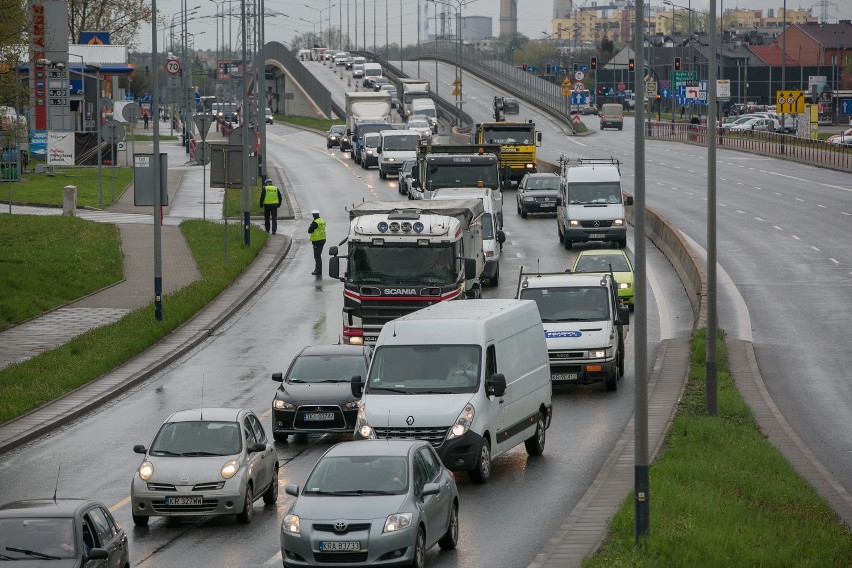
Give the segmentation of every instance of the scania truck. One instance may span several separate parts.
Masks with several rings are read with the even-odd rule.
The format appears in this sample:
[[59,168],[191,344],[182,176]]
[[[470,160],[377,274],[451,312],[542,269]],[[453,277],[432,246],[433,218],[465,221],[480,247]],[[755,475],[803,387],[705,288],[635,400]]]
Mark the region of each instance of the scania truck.
[[[483,236],[482,219],[484,211],[481,199],[422,202],[411,205],[401,202],[364,202],[350,209],[350,232],[341,244],[348,244],[345,253],[336,246],[330,247],[329,275],[344,283],[343,342],[349,344],[374,344],[384,324],[396,318],[441,301],[481,297],[480,278],[484,269]],[[341,276],[340,259],[347,261],[345,272]]]

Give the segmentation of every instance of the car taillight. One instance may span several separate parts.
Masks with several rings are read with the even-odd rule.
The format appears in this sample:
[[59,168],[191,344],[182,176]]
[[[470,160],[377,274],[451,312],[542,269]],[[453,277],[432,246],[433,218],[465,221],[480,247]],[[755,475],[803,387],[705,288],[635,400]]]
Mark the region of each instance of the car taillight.
[[357,328],[343,327],[343,335],[346,337],[363,337],[363,328]]

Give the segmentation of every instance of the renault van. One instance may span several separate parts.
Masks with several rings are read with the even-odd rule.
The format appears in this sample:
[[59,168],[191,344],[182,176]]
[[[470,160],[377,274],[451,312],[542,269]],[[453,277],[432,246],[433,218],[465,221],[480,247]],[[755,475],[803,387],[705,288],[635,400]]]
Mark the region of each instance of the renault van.
[[380,132],[380,141],[377,149],[378,155],[379,178],[387,179],[388,174],[398,174],[403,162],[415,159],[417,147],[421,138],[420,133],[413,130],[385,130]]
[[484,483],[491,477],[491,460],[523,442],[529,455],[542,455],[552,412],[550,373],[543,327],[534,301],[491,299],[441,302],[393,320],[382,328],[366,379],[356,376],[352,380],[352,392],[361,398],[354,438],[415,438],[429,441],[449,469],[468,472],[473,482]]

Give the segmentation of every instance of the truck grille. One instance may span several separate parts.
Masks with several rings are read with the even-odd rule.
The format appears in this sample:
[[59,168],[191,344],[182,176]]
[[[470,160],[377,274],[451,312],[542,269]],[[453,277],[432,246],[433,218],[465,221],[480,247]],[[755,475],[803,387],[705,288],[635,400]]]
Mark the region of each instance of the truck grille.
[[502,153],[500,157],[500,165],[509,165],[513,167],[519,167],[523,168],[527,163],[534,163],[532,155],[533,154],[520,152],[514,153]]
[[362,323],[365,333],[373,332],[376,336],[384,324],[397,318],[429,306],[436,302],[430,301],[409,301],[397,303],[388,301],[371,301],[366,299],[362,299],[361,304],[361,311]]
[[402,427],[398,428],[388,428],[376,427],[375,432],[378,439],[390,438],[399,439],[417,439],[427,441],[435,448],[440,447],[444,440],[448,431],[449,427],[413,428]]
[[604,228],[608,228],[612,226],[612,220],[587,220],[585,221],[581,221],[581,226],[584,228],[593,229]]

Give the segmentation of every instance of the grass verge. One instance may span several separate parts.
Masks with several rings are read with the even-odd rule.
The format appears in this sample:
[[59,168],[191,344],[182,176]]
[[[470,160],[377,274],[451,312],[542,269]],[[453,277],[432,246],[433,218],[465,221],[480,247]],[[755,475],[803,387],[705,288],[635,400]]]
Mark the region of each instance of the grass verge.
[[[228,188],[225,203],[227,216],[231,219],[241,221],[243,217],[243,211],[242,188]],[[259,185],[249,188],[250,192],[249,202],[250,206],[250,213],[252,216],[263,215],[263,209],[259,206],[261,185]]]
[[243,234],[241,226],[231,225],[228,235],[228,264],[223,263],[222,243],[223,229],[221,224],[194,220],[182,222],[181,228],[202,275],[201,279],[163,298],[163,321],[154,320],[153,303],[130,313],[117,322],[82,334],[67,344],[26,361],[0,370],[0,423],[6,422],[93,380],[120,365],[157,342],[191,317],[210,302],[248,266],[266,242],[267,236],[263,230],[252,227],[251,247],[243,247]]
[[288,123],[298,126],[316,129],[316,130],[325,131],[329,130],[332,125],[345,123],[345,121],[339,119],[335,120],[323,119],[319,119],[311,117],[304,117],[289,115],[275,115],[274,120],[278,122]]
[[724,343],[720,338],[718,376],[718,418],[707,417],[705,402],[705,331],[701,330],[693,336],[688,382],[662,452],[651,468],[650,536],[639,546],[634,545],[634,497],[632,493],[611,522],[610,532],[597,554],[583,562],[585,568],[605,567],[714,566],[831,567],[848,566],[852,553],[852,535],[835,513],[760,432],[747,405],[740,396],[727,369]]
[[71,217],[16,215],[3,215],[0,224],[0,289],[5,290],[0,296],[0,329],[19,323],[51,309],[121,280],[123,276],[123,263],[117,228],[113,225],[92,222]]
[[[98,207],[98,167],[80,167],[54,168],[55,173],[50,175],[30,173],[23,175],[19,181],[11,183],[0,182],[0,200],[5,201],[9,199],[9,186],[11,186],[11,198],[13,202],[52,206],[61,206],[63,202],[63,187],[73,185],[77,187],[77,206]],[[104,207],[111,205],[132,182],[133,174],[132,167],[117,167],[102,166],[102,202]]]

